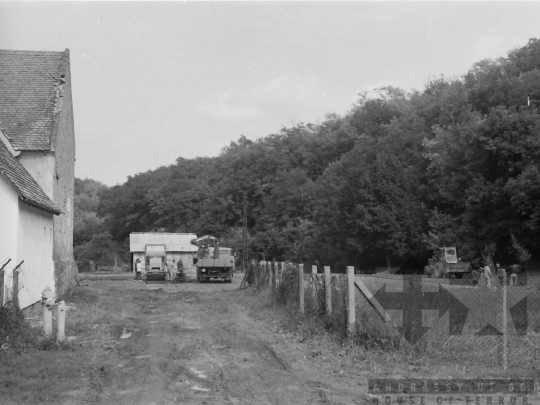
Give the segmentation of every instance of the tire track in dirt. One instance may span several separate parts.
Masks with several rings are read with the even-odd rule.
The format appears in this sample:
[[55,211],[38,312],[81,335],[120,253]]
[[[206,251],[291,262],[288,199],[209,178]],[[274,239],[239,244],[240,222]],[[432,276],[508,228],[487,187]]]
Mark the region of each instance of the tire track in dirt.
[[[241,403],[251,404],[294,405],[313,403],[313,398],[306,394],[312,390],[291,372],[284,361],[278,357],[272,348],[254,335],[252,328],[246,328],[245,321],[249,322],[236,314],[230,315],[226,309],[224,317],[219,311],[210,311],[211,316],[203,316],[203,322],[208,328],[214,347],[221,348],[223,360],[223,377],[226,382],[229,398],[235,398]],[[214,301],[212,307],[219,308],[220,302]]]
[[295,405],[320,403],[317,391],[298,378],[253,328],[253,322],[246,315],[230,312],[227,306],[234,292],[221,290],[217,285],[212,292],[186,292],[182,294],[172,294],[162,291],[141,291],[123,292],[127,300],[135,303],[122,309],[122,315],[132,326],[140,331],[127,339],[119,339],[116,351],[122,364],[111,366],[107,382],[96,403],[107,405],[156,405],[181,404],[192,405],[247,404]]

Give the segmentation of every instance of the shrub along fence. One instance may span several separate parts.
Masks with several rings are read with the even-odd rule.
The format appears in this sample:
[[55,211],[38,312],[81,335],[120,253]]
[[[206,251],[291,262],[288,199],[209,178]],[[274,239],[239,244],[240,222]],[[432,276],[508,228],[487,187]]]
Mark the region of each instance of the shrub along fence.
[[395,329],[385,322],[390,319],[382,307],[373,298],[371,293],[355,275],[354,267],[346,266],[346,273],[333,273],[330,266],[323,267],[285,262],[265,261],[257,262],[253,261],[247,269],[241,288],[251,286],[260,289],[270,289],[278,303],[289,306],[291,309],[307,316],[321,318],[329,329],[342,335],[368,345],[385,346],[399,346],[404,343]]

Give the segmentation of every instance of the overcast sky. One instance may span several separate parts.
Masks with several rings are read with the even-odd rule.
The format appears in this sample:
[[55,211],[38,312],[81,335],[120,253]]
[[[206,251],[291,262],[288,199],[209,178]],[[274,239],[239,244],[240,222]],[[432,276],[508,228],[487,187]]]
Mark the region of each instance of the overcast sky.
[[109,185],[125,182],[127,176],[174,163],[177,157],[216,156],[222,148],[243,135],[254,140],[302,122],[320,123],[329,112],[345,114],[356,100],[358,92],[386,85],[420,90],[432,76],[458,77],[480,59],[506,56],[509,50],[526,44],[530,37],[540,37],[540,3],[508,2],[454,3],[432,2],[413,3],[367,2],[213,2],[147,2],[0,2],[0,49],[61,51],[70,48],[77,151],[76,177],[96,179]]

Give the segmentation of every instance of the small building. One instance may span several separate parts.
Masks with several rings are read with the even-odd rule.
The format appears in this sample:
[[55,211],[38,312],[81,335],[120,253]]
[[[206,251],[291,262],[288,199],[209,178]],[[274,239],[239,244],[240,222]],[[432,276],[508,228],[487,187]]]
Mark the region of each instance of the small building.
[[[75,142],[69,50],[58,52],[0,50],[0,127],[15,152],[15,158],[26,170],[44,193],[59,211],[53,218],[52,236],[54,272],[54,280],[51,288],[56,291],[57,296],[64,294],[76,283],[77,269],[73,254],[73,211]],[[32,269],[25,258],[23,273],[28,275],[40,272],[40,266]],[[26,245],[25,252],[18,257],[30,257],[34,254],[33,245]],[[13,238],[17,237],[14,228],[6,232],[4,223],[0,222],[1,231]],[[49,236],[42,231],[35,236],[41,238],[47,245]],[[21,225],[29,229],[33,229],[31,224]],[[43,257],[44,263],[49,261],[48,255]]]
[[170,263],[173,259],[177,263],[182,260],[186,275],[196,276],[196,269],[192,259],[196,257],[198,247],[190,243],[191,240],[197,238],[196,234],[190,233],[165,233],[154,232],[150,233],[130,233],[130,246],[132,270],[135,271],[135,261],[139,258],[144,265],[146,262],[145,252],[148,245],[153,246],[164,246],[166,260]]
[[61,213],[60,209],[55,205],[25,168],[16,158],[17,153],[0,129],[0,262],[0,267],[7,263],[4,269],[5,275],[4,280],[7,294],[1,294],[4,298],[4,302],[13,297],[13,269],[23,262],[19,269],[19,284],[18,297],[20,309],[26,308],[41,300],[41,293],[45,287],[54,287],[53,236],[54,218]]

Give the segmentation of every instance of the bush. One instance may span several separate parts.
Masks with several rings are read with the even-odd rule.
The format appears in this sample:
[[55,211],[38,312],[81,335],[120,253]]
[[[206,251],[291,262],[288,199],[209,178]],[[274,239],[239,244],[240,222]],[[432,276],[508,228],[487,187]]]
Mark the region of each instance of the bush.
[[19,309],[13,307],[12,303],[8,302],[5,306],[0,308],[0,350],[4,352],[13,351],[17,353],[22,353],[33,347],[37,347],[39,343],[40,331],[30,327],[27,322],[25,322],[23,314]]

